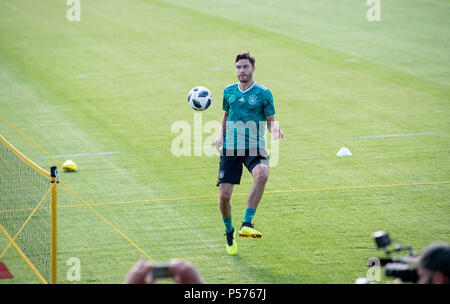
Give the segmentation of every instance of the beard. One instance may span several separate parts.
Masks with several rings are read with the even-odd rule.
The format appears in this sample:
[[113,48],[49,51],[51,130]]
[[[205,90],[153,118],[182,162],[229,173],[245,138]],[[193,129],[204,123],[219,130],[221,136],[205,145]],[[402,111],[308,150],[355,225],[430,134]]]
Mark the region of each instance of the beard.
[[250,74],[244,74],[246,75],[242,75],[238,76],[239,81],[243,83],[247,83],[252,79],[252,75]]

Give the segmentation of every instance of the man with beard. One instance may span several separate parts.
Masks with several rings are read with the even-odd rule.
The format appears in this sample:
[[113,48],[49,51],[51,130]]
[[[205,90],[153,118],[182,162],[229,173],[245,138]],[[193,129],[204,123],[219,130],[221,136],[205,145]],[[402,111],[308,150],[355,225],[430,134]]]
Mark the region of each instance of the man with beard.
[[241,52],[236,57],[235,64],[236,72],[239,82],[225,88],[223,96],[223,106],[224,114],[222,120],[220,132],[214,144],[220,154],[219,171],[217,186],[219,186],[219,207],[225,227],[227,240],[226,249],[228,254],[233,255],[237,254],[237,246],[235,238],[236,233],[232,223],[231,208],[231,199],[234,185],[240,184],[243,163],[253,177],[254,183],[247,199],[247,206],[242,224],[238,233],[240,237],[262,238],[262,233],[253,228],[252,220],[263,194],[269,174],[269,158],[265,149],[264,135],[266,126],[276,140],[284,136],[274,118],[275,112],[272,94],[268,89],[253,80],[253,74],[255,70],[255,58],[248,52]]

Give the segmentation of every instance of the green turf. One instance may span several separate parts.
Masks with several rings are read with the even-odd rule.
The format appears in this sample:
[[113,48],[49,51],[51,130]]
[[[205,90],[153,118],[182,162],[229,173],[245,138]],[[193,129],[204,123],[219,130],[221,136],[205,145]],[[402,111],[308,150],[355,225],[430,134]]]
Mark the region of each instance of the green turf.
[[[20,0],[0,2],[0,114],[52,155],[117,152],[113,155],[72,157],[81,170],[75,173],[61,173],[62,180],[90,204],[142,201],[136,203],[94,206],[98,212],[158,263],[177,257],[194,262],[209,283],[350,283],[367,272],[366,259],[379,254],[371,238],[371,232],[384,229],[394,238],[419,250],[433,241],[449,241],[449,184],[330,190],[358,185],[387,185],[450,181],[449,144],[450,77],[448,1],[382,1],[382,22],[367,22],[365,1],[245,1],[137,1],[82,1],[81,22],[67,22],[65,1],[47,1],[38,6]],[[279,121],[286,137],[281,141],[278,166],[272,167],[266,193],[255,216],[255,227],[265,233],[262,240],[238,240],[239,256],[226,256],[223,224],[217,206],[217,180],[218,158],[205,156],[175,157],[171,152],[171,143],[177,135],[170,132],[175,121],[187,121],[193,128],[194,112],[187,106],[186,95],[193,86],[202,85],[210,89],[214,97],[213,105],[202,114],[203,123],[221,118],[221,94],[226,85],[236,82],[233,61],[235,53],[249,49],[256,57],[255,79],[272,90]],[[119,283],[142,254],[106,222],[60,185],[59,234],[59,278],[61,283]],[[55,163],[5,122],[0,121],[0,134],[41,166],[47,169]],[[4,259],[16,278],[1,283],[38,283],[37,278],[11,248]],[[235,227],[239,225],[245,210],[245,195],[251,187],[251,176],[245,171],[241,184],[234,192],[244,195],[233,197],[233,216]],[[70,256],[81,260],[81,282],[69,282],[66,277]],[[431,135],[358,139],[354,136],[435,132]],[[335,153],[346,145],[354,155],[348,158],[338,158]],[[209,196],[205,198],[166,200],[192,196]],[[6,237],[0,236],[0,249],[7,245]],[[302,192],[284,191],[310,189]]]

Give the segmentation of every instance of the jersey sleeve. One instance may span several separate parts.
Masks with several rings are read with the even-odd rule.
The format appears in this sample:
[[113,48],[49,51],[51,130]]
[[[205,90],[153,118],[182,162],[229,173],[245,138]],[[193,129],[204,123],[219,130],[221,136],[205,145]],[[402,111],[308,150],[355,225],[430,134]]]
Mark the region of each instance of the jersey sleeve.
[[264,114],[266,116],[271,116],[276,114],[273,102],[273,97],[271,91],[267,89],[264,93],[264,104],[263,102]]
[[228,98],[227,90],[225,88],[223,95],[223,105],[222,107],[223,111],[227,111],[227,112],[229,111],[229,107]]

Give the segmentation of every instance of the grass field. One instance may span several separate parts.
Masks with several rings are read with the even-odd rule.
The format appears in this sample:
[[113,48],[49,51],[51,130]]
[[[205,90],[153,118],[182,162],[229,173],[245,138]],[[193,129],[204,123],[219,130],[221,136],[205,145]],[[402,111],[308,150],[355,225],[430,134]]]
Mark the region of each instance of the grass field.
[[[376,248],[370,234],[386,229],[394,239],[412,246],[418,252],[433,241],[450,241],[450,104],[450,2],[441,0],[381,1],[381,22],[369,22],[366,18],[368,7],[364,0],[322,1],[286,0],[259,1],[182,0],[81,1],[81,21],[69,22],[65,17],[69,8],[64,1],[46,0],[37,5],[25,0],[0,1],[0,134],[31,159],[46,169],[56,164],[61,172],[61,180],[81,198],[59,185],[59,283],[121,283],[132,265],[144,254],[159,263],[175,258],[183,258],[195,264],[208,283],[352,283],[367,272],[367,258],[383,255]],[[262,240],[238,240],[239,256],[226,255],[224,228],[217,204],[218,156],[175,156],[171,150],[172,141],[179,135],[170,131],[174,123],[180,120],[194,126],[194,113],[185,100],[192,86],[207,86],[215,97],[212,106],[201,115],[203,123],[220,120],[222,115],[222,92],[226,85],[237,82],[233,64],[236,52],[248,50],[256,56],[255,80],[272,90],[279,123],[285,134],[279,145],[279,162],[271,170],[265,194],[255,216],[255,227],[264,233]],[[15,278],[0,283],[39,283],[38,279],[12,247],[3,258]],[[239,226],[245,211],[246,195],[253,183],[246,170],[233,198],[233,225]],[[66,263],[73,256],[81,261],[81,280],[72,282],[65,277],[70,268]],[[59,165],[69,158],[78,164],[79,172],[63,173]],[[348,147],[353,155],[343,158],[335,156],[340,147]],[[214,134],[204,133],[202,145],[210,145]],[[16,129],[53,156],[49,158]],[[0,235],[0,249],[9,243]],[[410,136],[374,137],[393,134]],[[96,154],[67,157],[76,154]]]

